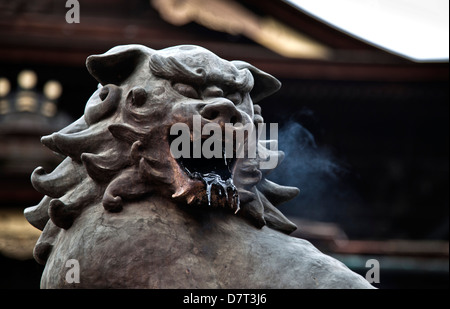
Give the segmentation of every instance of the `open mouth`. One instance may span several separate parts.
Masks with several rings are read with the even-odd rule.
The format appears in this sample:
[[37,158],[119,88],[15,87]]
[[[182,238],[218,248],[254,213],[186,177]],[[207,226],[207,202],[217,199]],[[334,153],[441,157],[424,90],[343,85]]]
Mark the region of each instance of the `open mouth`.
[[[239,198],[237,189],[233,182],[232,173],[235,162],[235,158],[227,158],[225,155],[225,151],[223,149],[221,157],[205,158],[202,153],[200,158],[193,158],[192,151],[190,157],[184,158],[183,156],[175,160],[190,179],[201,181],[205,187],[205,191],[197,193],[196,199],[198,204],[206,204],[210,206],[229,208],[233,209],[237,212],[239,209]],[[193,149],[193,145],[191,143],[191,150]]]

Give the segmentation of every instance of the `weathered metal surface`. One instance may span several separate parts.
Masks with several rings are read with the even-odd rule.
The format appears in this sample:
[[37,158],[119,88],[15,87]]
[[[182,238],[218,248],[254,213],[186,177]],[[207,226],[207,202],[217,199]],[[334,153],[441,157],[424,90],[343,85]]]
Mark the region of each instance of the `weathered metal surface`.
[[[35,259],[46,266],[40,283],[43,288],[73,287],[148,288],[369,288],[370,284],[336,260],[321,253],[308,242],[287,235],[297,228],[275,206],[298,195],[298,188],[282,186],[269,181],[266,176],[277,164],[267,167],[262,164],[271,158],[280,163],[284,153],[267,148],[267,141],[257,139],[257,157],[236,158],[236,146],[232,157],[175,159],[171,147],[174,137],[170,132],[174,124],[185,124],[192,133],[197,118],[201,127],[216,125],[223,134],[221,142],[226,143],[227,123],[236,131],[251,127],[244,143],[249,143],[251,134],[263,120],[260,107],[254,103],[278,90],[280,83],[276,78],[245,62],[224,60],[204,48],[191,45],[177,46],[157,51],[140,45],[117,46],[104,54],[87,58],[88,71],[100,82],[99,88],[87,102],[84,115],[77,121],[58,132],[42,138],[42,143],[66,158],[50,175],[39,167],[32,174],[32,183],[37,190],[46,195],[39,205],[25,209],[25,215],[31,224],[43,230],[34,250]],[[66,279],[66,262],[74,259],[80,263],[80,283],[69,283]],[[193,144],[197,142],[194,132],[187,141]],[[200,133],[199,142],[205,142],[207,137]]]

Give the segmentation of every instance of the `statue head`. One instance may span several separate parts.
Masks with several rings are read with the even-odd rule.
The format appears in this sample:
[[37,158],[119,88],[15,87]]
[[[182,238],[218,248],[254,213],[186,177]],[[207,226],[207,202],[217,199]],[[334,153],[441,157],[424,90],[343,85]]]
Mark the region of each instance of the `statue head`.
[[[45,195],[39,205],[25,209],[25,215],[30,223],[42,230],[50,219],[59,229],[69,229],[84,209],[100,203],[106,212],[120,212],[130,201],[144,199],[151,195],[158,195],[174,202],[182,208],[208,212],[220,208],[228,211],[230,216],[243,216],[258,227],[267,226],[290,234],[296,227],[275,206],[298,195],[298,189],[279,185],[266,179],[266,175],[282,161],[282,151],[273,151],[257,132],[258,125],[263,123],[260,106],[255,103],[280,89],[280,82],[272,76],[243,61],[228,61],[199,46],[185,45],[156,50],[140,45],[116,46],[104,54],[87,57],[86,65],[90,73],[100,84],[87,103],[83,116],[62,130],[42,138],[43,144],[65,158],[53,172],[47,174],[42,167],[36,168],[31,177],[34,188]],[[216,155],[211,157],[203,154],[195,156],[195,145],[202,145]],[[238,150],[250,143],[254,144],[256,156],[251,157],[246,149],[240,157]],[[260,163],[275,158],[276,165],[267,167]],[[216,132],[214,142],[205,147],[211,132]],[[43,261],[48,253],[41,254],[35,250],[36,259]],[[238,136],[244,136],[241,145],[233,142]],[[233,145],[225,153],[226,143]],[[173,155],[178,150],[185,156]]]

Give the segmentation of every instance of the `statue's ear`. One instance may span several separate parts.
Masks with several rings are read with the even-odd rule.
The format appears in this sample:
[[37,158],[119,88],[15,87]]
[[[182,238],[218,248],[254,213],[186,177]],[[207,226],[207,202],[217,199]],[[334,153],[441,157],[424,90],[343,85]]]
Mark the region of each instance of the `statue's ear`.
[[281,82],[277,79],[271,75],[261,70],[246,62],[242,61],[230,61],[239,69],[248,69],[253,76],[254,80],[254,86],[250,93],[253,103],[257,102],[266,97],[269,96],[279,90],[281,86]]
[[94,78],[103,85],[110,84],[119,85],[131,75],[143,60],[153,53],[153,50],[142,45],[132,44],[134,45],[123,45],[114,47],[105,53],[100,55],[92,55],[87,58],[86,63],[87,69]]

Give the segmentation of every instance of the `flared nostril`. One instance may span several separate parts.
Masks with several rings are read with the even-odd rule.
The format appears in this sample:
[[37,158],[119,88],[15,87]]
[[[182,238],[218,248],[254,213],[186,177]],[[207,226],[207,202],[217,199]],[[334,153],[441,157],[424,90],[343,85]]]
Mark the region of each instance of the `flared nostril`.
[[203,118],[219,123],[230,123],[234,124],[242,121],[242,117],[240,113],[232,102],[228,100],[223,101],[214,103],[210,103],[204,106],[200,113]]
[[231,118],[229,123],[233,124],[233,126],[237,123],[242,121],[238,121],[238,117],[234,116],[232,117]]
[[208,111],[204,113],[202,113],[202,116],[207,119],[209,120],[213,120],[219,117],[220,114],[219,111],[211,109],[208,109]]

